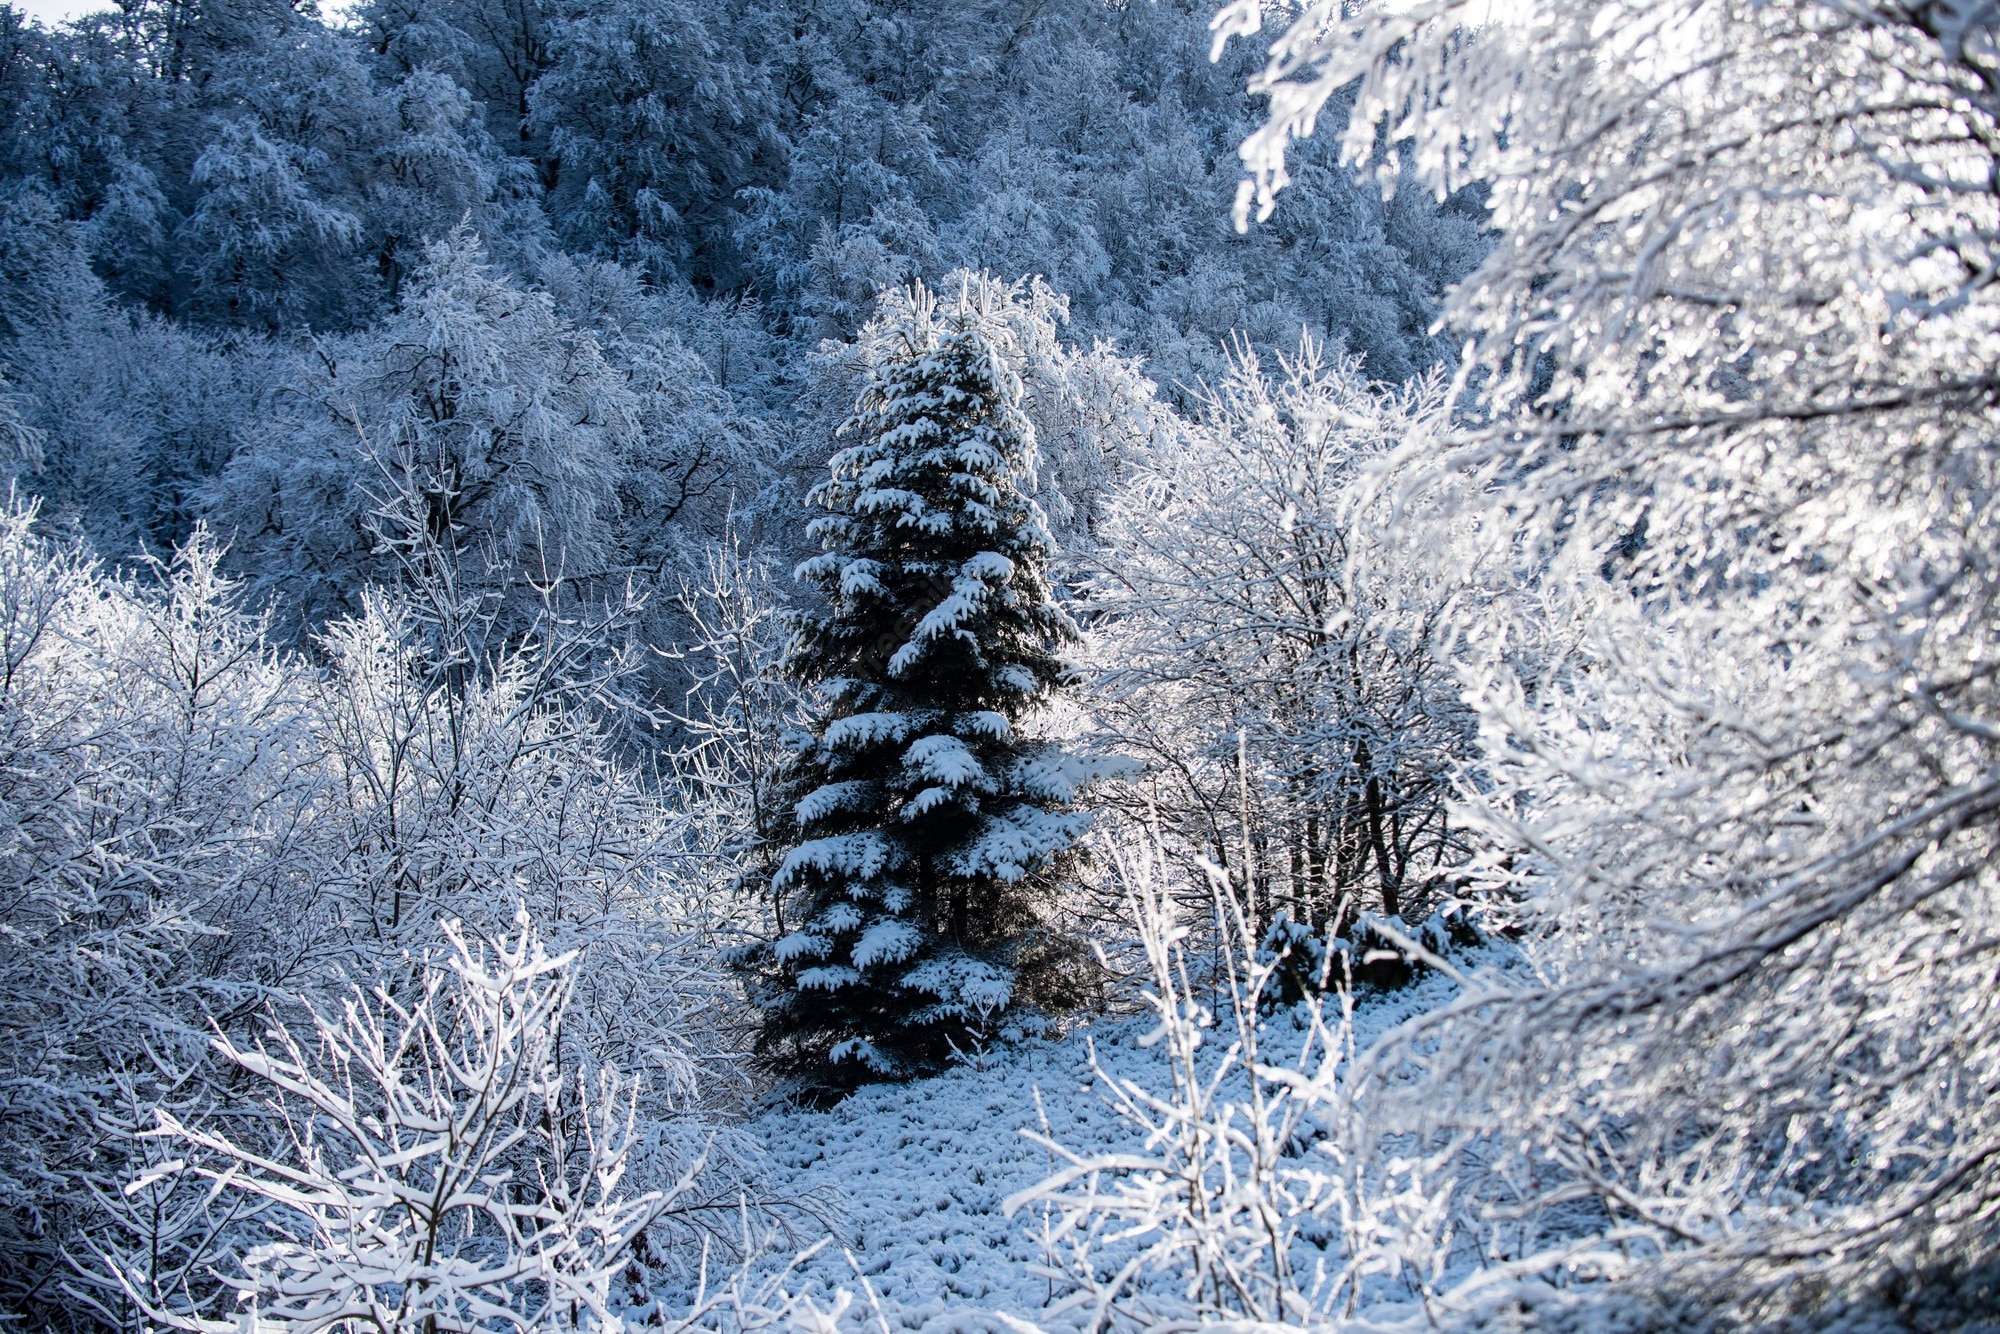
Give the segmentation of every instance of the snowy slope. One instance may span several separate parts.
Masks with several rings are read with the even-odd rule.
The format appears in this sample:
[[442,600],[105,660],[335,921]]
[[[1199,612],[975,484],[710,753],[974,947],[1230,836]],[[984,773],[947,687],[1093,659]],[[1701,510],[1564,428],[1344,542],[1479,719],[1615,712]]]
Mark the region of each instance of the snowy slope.
[[1004,1217],[1000,1202],[1050,1173],[1049,1155],[1020,1132],[1038,1124],[1037,1093],[1054,1137],[1068,1144],[1113,1145],[1133,1135],[1092,1092],[1089,1045],[1094,1040],[1103,1066],[1119,1075],[1144,1078],[1155,1059],[1134,1042],[1149,1027],[1142,1019],[1100,1022],[1061,1040],[1033,1040],[926,1081],[868,1086],[828,1110],[783,1108],[767,1113],[754,1126],[771,1160],[771,1184],[780,1196],[820,1192],[840,1201],[843,1234],[804,1268],[802,1290],[824,1307],[841,1288],[862,1296],[870,1287],[891,1328],[932,1332],[1004,1330],[997,1312],[1034,1319],[1052,1295],[1049,1280],[1033,1272],[1042,1263],[1038,1216]]
[[[1006,1318],[1057,1328],[1044,1309],[1064,1291],[1045,1275],[1040,1213],[1030,1210],[1009,1220],[1000,1210],[1003,1199],[1042,1180],[1053,1169],[1048,1152],[1021,1134],[1046,1119],[1051,1137],[1076,1150],[1094,1152],[1135,1145],[1137,1134],[1102,1101],[1091,1069],[1091,1048],[1107,1074],[1164,1089],[1167,1072],[1158,1051],[1137,1045],[1154,1021],[1142,1017],[1098,1020],[1060,1039],[1027,1041],[924,1082],[867,1086],[830,1109],[774,1108],[752,1124],[771,1161],[769,1183],[780,1198],[815,1193],[838,1201],[842,1233],[801,1269],[795,1289],[825,1309],[843,1289],[857,1297],[849,1316],[873,1329],[951,1334],[1021,1329]],[[1450,996],[1452,983],[1435,977],[1394,993],[1369,995],[1357,1008],[1357,1038],[1368,1042],[1397,1022]]]

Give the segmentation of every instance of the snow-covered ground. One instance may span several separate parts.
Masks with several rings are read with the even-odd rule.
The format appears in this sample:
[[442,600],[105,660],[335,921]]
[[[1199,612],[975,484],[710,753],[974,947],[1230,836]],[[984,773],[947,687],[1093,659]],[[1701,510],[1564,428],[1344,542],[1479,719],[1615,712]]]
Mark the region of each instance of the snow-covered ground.
[[[1143,1017],[1099,1019],[1064,1036],[1001,1048],[977,1065],[962,1065],[932,1080],[867,1087],[828,1109],[775,1108],[751,1126],[769,1156],[772,1186],[780,1198],[813,1194],[834,1203],[842,1222],[839,1236],[799,1269],[789,1287],[825,1310],[843,1289],[854,1296],[850,1317],[870,1328],[945,1334],[1021,1333],[1020,1321],[1056,1328],[1045,1308],[1063,1293],[1061,1281],[1047,1276],[1041,1211],[1031,1207],[1008,1219],[1001,1202],[1047,1177],[1055,1165],[1048,1151],[1021,1133],[1045,1123],[1052,1138],[1074,1150],[1093,1154],[1136,1144],[1140,1134],[1105,1103],[1091,1069],[1091,1048],[1105,1073],[1162,1090],[1168,1075],[1159,1050],[1138,1045],[1155,1021]],[[1357,1038],[1365,1043],[1414,1012],[1445,1000],[1453,985],[1436,976],[1397,992],[1367,995],[1356,1011]]]
[[1036,1271],[1043,1263],[1039,1213],[1030,1210],[1009,1219],[1001,1202],[1044,1178],[1053,1169],[1049,1153],[1021,1133],[1040,1124],[1038,1101],[1053,1136],[1065,1144],[1110,1147],[1136,1134],[1105,1105],[1094,1090],[1089,1050],[1094,1041],[1102,1066],[1119,1077],[1148,1079],[1158,1061],[1135,1042],[1151,1026],[1144,1018],[1099,1021],[1061,1039],[1034,1039],[927,1081],[866,1087],[828,1110],[781,1108],[767,1113],[753,1126],[771,1159],[772,1183],[780,1197],[814,1193],[834,1202],[841,1218],[841,1234],[801,1269],[796,1289],[826,1307],[841,1288],[857,1296],[856,1315],[874,1316],[877,1303],[892,1329],[939,1333],[1009,1329],[1000,1314],[1035,1320],[1058,1289]]

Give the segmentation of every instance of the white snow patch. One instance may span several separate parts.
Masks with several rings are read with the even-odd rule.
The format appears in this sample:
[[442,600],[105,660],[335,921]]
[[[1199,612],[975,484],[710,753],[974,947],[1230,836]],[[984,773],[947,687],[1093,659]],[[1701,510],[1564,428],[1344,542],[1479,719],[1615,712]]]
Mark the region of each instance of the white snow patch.
[[830,943],[825,937],[807,932],[794,931],[779,939],[773,947],[774,956],[780,964],[789,963],[801,957],[824,957],[830,947]]
[[953,723],[955,730],[962,736],[1003,739],[1011,735],[1012,727],[1005,715],[989,710],[980,710],[960,715]]
[[774,883],[780,886],[790,884],[800,871],[808,868],[828,872],[840,872],[852,879],[867,880],[878,876],[888,865],[889,855],[883,839],[877,834],[861,833],[807,841],[789,853],[774,878]]
[[907,768],[933,782],[950,787],[956,787],[981,781],[986,777],[985,770],[961,738],[948,735],[932,735],[920,739],[910,746],[903,760]]
[[1003,554],[988,551],[975,554],[960,565],[960,571],[969,578],[995,582],[1003,582],[1012,578],[1015,569],[1014,562]]
[[797,818],[801,825],[810,824],[842,810],[864,808],[873,791],[873,785],[866,782],[849,780],[822,785],[799,800],[795,809]]
[[902,740],[912,728],[913,721],[908,714],[889,712],[855,714],[829,723],[824,732],[824,744],[836,750]]
[[879,962],[897,962],[910,956],[920,942],[919,932],[909,924],[891,919],[876,922],[864,931],[852,950],[852,961],[858,968],[867,968]]
[[[777,1193],[830,1192],[839,1196],[845,1216],[842,1239],[859,1269],[850,1266],[839,1244],[825,1249],[798,1274],[800,1289],[826,1308],[841,1288],[860,1296],[865,1275],[892,1330],[943,1334],[1014,1334],[1002,1315],[1035,1321],[1061,1286],[1033,1273],[1045,1254],[1036,1232],[1042,1216],[1032,1209],[1010,1220],[1000,1210],[1004,1198],[1045,1178],[1055,1166],[1049,1154],[1019,1133],[1038,1124],[1038,1090],[1057,1139],[1076,1144],[1130,1144],[1133,1135],[1088,1091],[1089,1059],[1083,1040],[1030,1040],[922,1082],[868,1086],[827,1110],[780,1109],[766,1114],[754,1127],[768,1147]],[[1107,1062],[1150,1065],[1153,1058],[1130,1044],[1139,1027],[1124,1021],[1093,1026]],[[865,1300],[849,1315],[854,1329],[878,1328]]]

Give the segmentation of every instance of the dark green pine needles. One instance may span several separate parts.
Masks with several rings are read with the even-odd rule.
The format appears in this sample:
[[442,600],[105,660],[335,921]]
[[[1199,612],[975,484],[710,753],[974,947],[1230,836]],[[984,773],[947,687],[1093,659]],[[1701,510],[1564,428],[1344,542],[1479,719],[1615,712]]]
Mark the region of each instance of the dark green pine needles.
[[1087,974],[1087,956],[1041,930],[1061,870],[1088,821],[1072,805],[1095,767],[1052,743],[1024,738],[1020,725],[1059,688],[1070,670],[1061,650],[1078,636],[1045,577],[1053,545],[1031,496],[1036,447],[1011,359],[1008,289],[971,279],[946,303],[920,287],[885,298],[884,311],[864,335],[870,380],[842,434],[850,440],[810,498],[829,512],[811,528],[826,550],[798,569],[824,596],[824,609],[799,619],[788,665],[824,702],[814,728],[790,760],[799,836],[773,886],[791,929],[759,952],[764,1056],[807,1090],[832,1093],[865,1081],[930,1073],[988,1033],[1010,1008],[1061,1004]]

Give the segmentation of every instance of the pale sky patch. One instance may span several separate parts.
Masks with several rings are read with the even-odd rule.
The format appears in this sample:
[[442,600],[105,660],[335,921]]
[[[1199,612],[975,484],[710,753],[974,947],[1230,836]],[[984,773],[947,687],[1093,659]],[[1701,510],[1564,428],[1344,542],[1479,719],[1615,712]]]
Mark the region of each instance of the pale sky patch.
[[26,14],[29,18],[50,26],[75,18],[87,13],[111,9],[116,6],[101,0],[11,0],[13,9]]

